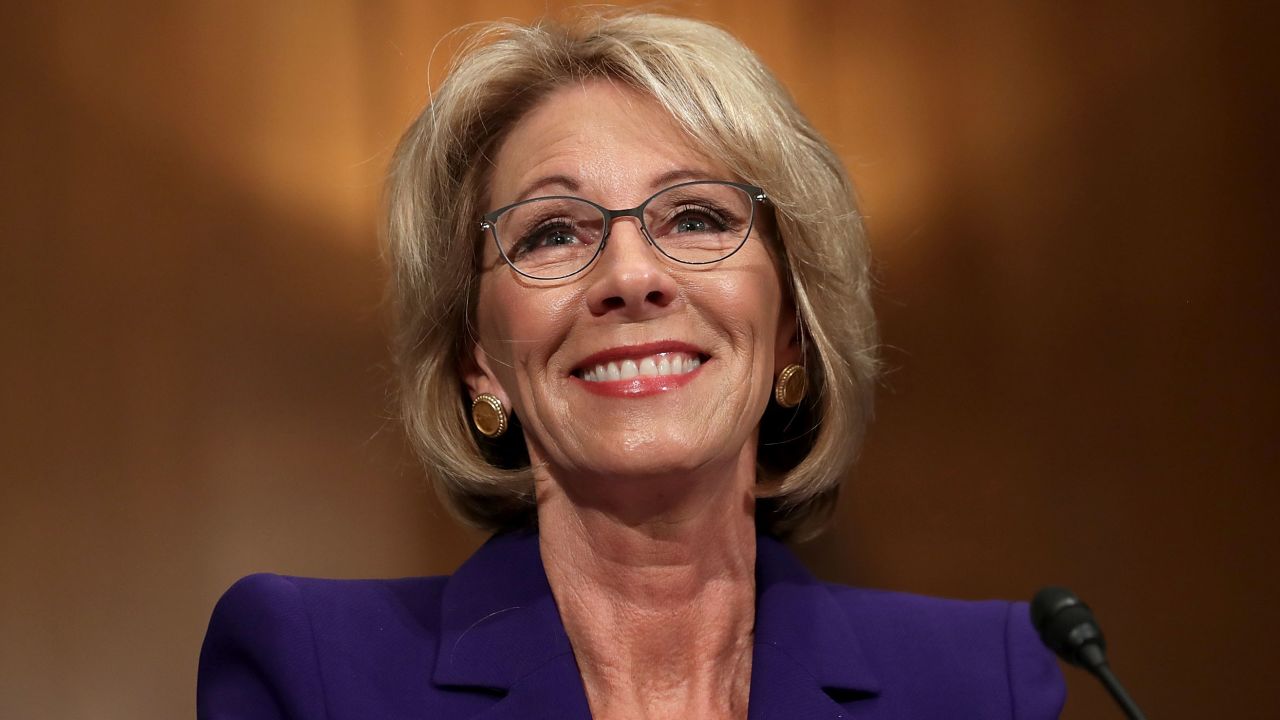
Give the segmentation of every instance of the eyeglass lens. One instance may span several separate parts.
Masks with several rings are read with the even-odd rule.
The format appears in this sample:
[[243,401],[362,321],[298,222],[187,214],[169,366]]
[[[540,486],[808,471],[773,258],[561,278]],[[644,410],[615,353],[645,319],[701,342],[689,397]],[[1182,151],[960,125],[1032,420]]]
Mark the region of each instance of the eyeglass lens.
[[[716,262],[734,253],[744,242],[752,225],[753,201],[747,191],[735,186],[712,181],[673,186],[655,195],[644,205],[643,220],[645,231],[661,252],[679,262],[697,264]],[[538,279],[558,279],[579,272],[592,262],[606,233],[606,217],[600,209],[584,200],[568,197],[549,197],[532,200],[510,208],[497,219],[492,229],[506,259],[521,273]]]

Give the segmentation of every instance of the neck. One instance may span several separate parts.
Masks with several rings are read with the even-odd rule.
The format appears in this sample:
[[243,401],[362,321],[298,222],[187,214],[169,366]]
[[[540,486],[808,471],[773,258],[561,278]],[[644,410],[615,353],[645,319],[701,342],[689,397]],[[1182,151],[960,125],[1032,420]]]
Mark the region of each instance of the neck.
[[572,501],[562,485],[549,476],[538,480],[540,542],[544,566],[582,674],[594,718],[657,718],[670,717],[741,718],[746,716],[755,610],[754,456],[752,447],[748,463],[737,461],[717,478],[682,477],[682,486],[700,488],[698,492],[674,493],[666,497],[679,499],[637,518],[635,511],[611,512],[609,503],[584,504]]

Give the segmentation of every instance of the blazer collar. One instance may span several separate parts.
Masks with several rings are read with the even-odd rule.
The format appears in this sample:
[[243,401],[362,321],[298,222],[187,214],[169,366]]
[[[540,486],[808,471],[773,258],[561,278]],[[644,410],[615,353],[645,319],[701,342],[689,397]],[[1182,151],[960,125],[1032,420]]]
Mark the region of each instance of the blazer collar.
[[795,720],[846,717],[845,710],[833,697],[845,702],[877,695],[881,687],[862,651],[844,610],[839,606],[828,587],[814,578],[782,543],[769,537],[759,536],[757,544],[757,605],[749,713],[750,719],[786,717]]
[[[507,693],[484,717],[523,717],[590,718],[580,674],[543,568],[536,531],[506,533],[492,538],[447,581],[442,602],[442,629],[433,681],[440,686],[480,688]],[[815,580],[782,543],[762,535],[757,542],[757,609],[749,717],[832,718],[843,712],[830,693],[846,698],[877,695],[879,688],[845,615],[825,585]]]
[[505,693],[501,700],[476,718],[588,720],[590,715],[580,674],[543,568],[536,532],[513,532],[492,537],[447,581],[442,601],[442,628],[433,680],[437,685],[464,688],[481,688]]

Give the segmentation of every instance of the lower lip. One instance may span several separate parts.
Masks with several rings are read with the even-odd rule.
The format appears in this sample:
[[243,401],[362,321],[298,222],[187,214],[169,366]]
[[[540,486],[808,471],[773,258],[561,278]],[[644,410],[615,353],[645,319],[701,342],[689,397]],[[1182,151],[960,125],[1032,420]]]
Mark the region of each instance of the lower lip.
[[572,380],[584,387],[587,391],[600,396],[633,398],[649,396],[677,389],[687,384],[701,372],[705,362],[692,371],[676,375],[654,376],[638,376],[624,380],[595,382],[590,382],[571,375]]

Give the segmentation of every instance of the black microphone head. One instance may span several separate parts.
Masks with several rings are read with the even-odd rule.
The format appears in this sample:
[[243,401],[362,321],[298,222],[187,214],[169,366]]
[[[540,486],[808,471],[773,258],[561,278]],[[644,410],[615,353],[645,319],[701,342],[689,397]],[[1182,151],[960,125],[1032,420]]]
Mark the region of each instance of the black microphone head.
[[1088,606],[1068,589],[1059,587],[1046,587],[1038,592],[1031,603],[1031,619],[1043,642],[1067,662],[1092,670],[1105,663],[1105,639]]

